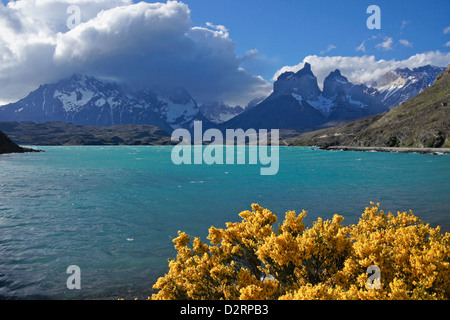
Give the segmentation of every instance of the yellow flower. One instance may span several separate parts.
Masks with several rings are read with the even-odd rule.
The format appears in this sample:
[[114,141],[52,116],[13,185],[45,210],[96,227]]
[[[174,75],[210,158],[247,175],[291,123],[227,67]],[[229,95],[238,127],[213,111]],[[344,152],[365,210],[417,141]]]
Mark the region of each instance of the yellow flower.
[[[362,214],[357,225],[343,226],[344,217],[336,215],[330,220],[317,219],[308,229],[303,223],[307,211],[298,215],[293,211],[286,212],[284,221],[274,230],[277,218],[273,213],[257,204],[252,204],[252,211],[244,211],[239,214],[241,222],[227,223],[225,229],[209,228],[209,245],[196,238],[191,242],[191,238],[181,231],[174,240],[177,257],[169,262],[169,269],[166,275],[158,279],[153,288],[160,290],[151,299],[242,299],[247,300],[260,299],[450,299],[450,233],[441,234],[439,227],[433,228],[421,221],[411,211],[385,214],[378,204],[371,203]],[[368,276],[367,268],[374,265],[380,269],[380,278],[375,280],[380,284],[380,290],[367,287]]]

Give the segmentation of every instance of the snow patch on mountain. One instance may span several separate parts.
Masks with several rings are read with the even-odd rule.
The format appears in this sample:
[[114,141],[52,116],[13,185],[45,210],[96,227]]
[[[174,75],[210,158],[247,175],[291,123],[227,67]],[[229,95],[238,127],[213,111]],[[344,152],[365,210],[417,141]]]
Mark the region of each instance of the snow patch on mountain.
[[334,105],[334,104],[333,100],[325,97],[322,94],[318,96],[317,100],[307,100],[308,103],[316,109],[324,113],[329,113]]
[[175,129],[181,128],[186,123],[192,121],[199,112],[199,110],[196,103],[192,100],[185,104],[176,103],[166,98],[159,98],[163,105],[160,109],[161,114],[168,123]]
[[437,76],[445,70],[445,68],[437,67],[428,65],[422,67],[411,69],[407,68],[394,70],[389,72],[382,76],[379,82],[375,87],[383,103],[390,109],[391,109],[397,106],[401,103],[412,98],[433,84]]
[[303,102],[303,98],[302,95],[297,94],[295,93],[290,94],[301,104]]
[[[80,89],[74,92],[63,92],[56,90],[53,96],[54,98],[59,100],[62,104],[64,109],[68,112],[73,112],[79,110],[93,98],[94,92],[83,89]],[[45,99],[45,91],[43,96]]]
[[[230,120],[245,111],[243,107],[237,106],[231,106],[227,104],[218,102],[212,102],[210,103],[206,103],[199,106],[201,114],[204,116],[210,121],[216,124],[220,124]],[[247,109],[251,108],[250,105],[246,107]]]

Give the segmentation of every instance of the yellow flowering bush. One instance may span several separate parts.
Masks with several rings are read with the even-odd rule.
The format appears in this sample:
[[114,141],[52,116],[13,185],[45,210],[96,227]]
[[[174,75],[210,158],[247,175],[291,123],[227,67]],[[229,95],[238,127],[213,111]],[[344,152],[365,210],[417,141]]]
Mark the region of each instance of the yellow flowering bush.
[[[433,228],[419,220],[412,212],[399,212],[395,215],[380,210],[380,205],[371,203],[365,210],[357,224],[344,226],[342,216],[336,215],[330,220],[317,219],[309,228],[303,222],[307,212],[303,211],[298,215],[293,211],[288,211],[276,230],[277,217],[270,211],[254,203],[251,211],[240,212],[241,222],[226,223],[226,229],[210,228],[208,238],[211,244],[205,244],[198,238],[192,239],[182,231],[174,241],[178,256],[169,262],[169,272],[157,281],[153,288],[159,290],[151,299],[210,299],[214,300],[315,299],[450,299],[450,233],[441,234],[439,227]],[[368,270],[369,266],[376,266],[380,272],[376,288],[370,286]]]

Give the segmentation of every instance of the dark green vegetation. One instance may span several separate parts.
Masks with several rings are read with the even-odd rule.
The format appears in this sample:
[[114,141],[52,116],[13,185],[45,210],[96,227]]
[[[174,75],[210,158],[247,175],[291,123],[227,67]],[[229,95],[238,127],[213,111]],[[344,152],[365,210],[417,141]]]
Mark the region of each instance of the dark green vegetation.
[[77,125],[59,122],[34,123],[32,122],[0,122],[0,129],[9,135],[10,138],[22,145],[39,145],[43,146],[58,145],[168,145],[172,144],[170,135],[165,131],[155,126],[149,125],[122,125],[102,127]]
[[287,141],[290,145],[305,146],[317,145],[324,146],[384,147],[437,148],[450,148],[450,66],[445,71],[439,75],[433,85],[411,99],[401,104],[388,112],[363,118],[337,127],[304,133]]

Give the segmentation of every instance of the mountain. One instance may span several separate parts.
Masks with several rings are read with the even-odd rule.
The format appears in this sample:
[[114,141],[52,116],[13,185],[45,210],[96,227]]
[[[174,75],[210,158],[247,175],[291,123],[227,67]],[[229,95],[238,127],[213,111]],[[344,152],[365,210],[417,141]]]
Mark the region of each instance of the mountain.
[[438,76],[432,85],[414,97],[387,112],[357,120],[338,127],[305,133],[290,140],[289,143],[293,145],[312,145],[374,147],[408,147],[429,148],[450,147],[450,64],[445,71]]
[[356,85],[349,82],[346,77],[342,76],[339,70],[335,70],[328,75],[324,81],[323,93],[319,97],[318,101],[309,101],[318,108],[322,108],[323,112],[327,115],[329,121],[345,121],[352,120],[366,116],[383,112],[387,110],[377,95],[377,91],[362,84]]
[[180,87],[176,87],[174,88],[154,88],[151,90],[145,90],[143,100],[145,101],[149,98],[151,100],[156,99],[152,110],[160,116],[164,122],[168,124],[172,130],[165,130],[170,132],[174,129],[183,128],[192,130],[194,121],[202,121],[204,127],[209,127],[213,125],[210,122],[202,113],[196,102],[184,88]]
[[215,102],[213,103],[206,103],[199,106],[201,113],[210,121],[217,124],[225,122],[229,120],[242,113],[244,110],[242,107],[238,106],[233,107],[229,105],[224,103]]
[[377,95],[377,90],[361,85],[355,85],[351,83],[337,70],[333,71],[324,81],[324,91],[320,90],[315,76],[312,72],[310,63],[305,63],[304,68],[296,72],[286,72],[280,75],[274,83],[273,93],[266,99],[254,107],[244,112],[232,119],[222,124],[222,129],[240,128],[245,129],[251,128],[258,129],[293,129],[298,132],[304,132],[313,130],[323,126],[327,127],[385,111],[387,110]]
[[154,87],[142,90],[134,90],[123,84],[104,81],[89,76],[76,74],[71,77],[52,84],[44,84],[24,98],[17,102],[0,107],[0,121],[11,121],[16,122],[29,121],[40,123],[55,121],[91,126],[109,126],[125,124],[150,125],[156,126],[170,133],[175,129],[182,128],[192,130],[194,121],[202,121],[204,130],[214,127],[221,129],[281,129],[282,135],[296,135],[303,132],[335,126],[357,119],[384,112],[414,96],[430,86],[442,68],[427,66],[411,69],[396,69],[384,75],[374,87],[352,83],[338,70],[333,71],[325,78],[322,91],[318,86],[317,79],[311,70],[311,64],[305,63],[304,68],[296,72],[286,72],[280,75],[274,83],[272,94],[265,99],[254,100],[245,108],[230,106],[224,103],[210,103],[199,106],[190,94],[182,87],[171,88]]
[[37,150],[26,148],[21,147],[12,141],[4,132],[0,131],[0,154],[15,153],[36,152],[40,152]]
[[0,122],[0,130],[6,133],[17,142],[23,145],[170,145],[172,144],[170,135],[165,131],[157,127],[150,125],[141,125],[129,124],[109,126],[86,126],[60,122],[53,122],[37,123],[25,121],[20,123],[14,122]]
[[422,67],[412,69],[406,68],[393,70],[383,75],[379,82],[375,87],[379,93],[379,96],[384,105],[390,109],[394,108],[403,102],[408,100],[415,96],[433,84],[437,76],[445,70],[444,68],[427,65]]
[[194,120],[208,121],[201,113],[196,103],[186,90],[182,88],[158,89],[150,89],[135,91],[122,84],[101,81],[93,77],[75,74],[71,77],[52,84],[41,85],[38,89],[32,92],[26,97],[17,102],[0,107],[0,121],[31,121],[40,123],[51,121],[57,121],[92,126],[107,126],[123,124],[147,124],[157,126],[169,132],[180,127],[190,129]]

